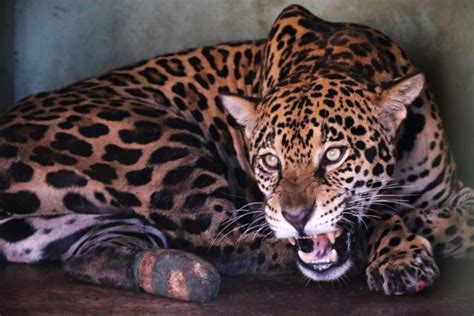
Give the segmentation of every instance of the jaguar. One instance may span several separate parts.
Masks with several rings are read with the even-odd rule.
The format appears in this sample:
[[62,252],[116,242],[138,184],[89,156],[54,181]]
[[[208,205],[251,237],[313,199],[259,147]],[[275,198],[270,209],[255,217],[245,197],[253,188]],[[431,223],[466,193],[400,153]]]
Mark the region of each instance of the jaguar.
[[402,50],[383,33],[361,24],[325,22],[300,6],[292,4],[281,12],[265,40],[226,43],[166,54],[81,81],[61,89],[40,93],[21,100],[0,117],[0,262],[61,262],[65,272],[78,280],[135,290],[185,301],[206,302],[217,296],[221,274],[236,275],[255,273],[274,274],[299,269],[309,280],[332,281],[365,271],[369,288],[391,295],[413,294],[432,284],[439,273],[437,257],[472,257],[474,246],[474,191],[458,180],[434,97],[424,78]]

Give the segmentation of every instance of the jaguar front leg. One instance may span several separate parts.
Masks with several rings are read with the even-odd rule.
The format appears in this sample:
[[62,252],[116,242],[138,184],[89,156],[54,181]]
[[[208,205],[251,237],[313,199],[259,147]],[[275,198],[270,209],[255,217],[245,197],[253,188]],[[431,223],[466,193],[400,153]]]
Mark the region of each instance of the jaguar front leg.
[[412,233],[407,227],[400,216],[395,214],[384,214],[379,222],[374,227],[369,236],[369,259],[366,271],[368,285],[371,290],[379,290],[383,291],[388,295],[393,295],[412,294],[420,291],[424,288],[431,285],[439,274],[439,270],[432,254],[432,248],[429,241],[425,238],[419,235]]
[[452,195],[452,198],[442,207],[429,210],[423,209],[413,209],[403,215],[403,218],[408,227],[414,232],[426,238],[432,244],[435,255],[441,257],[464,258],[474,259],[474,190],[468,187],[463,187]]
[[33,263],[49,261],[61,261],[66,273],[76,279],[97,284],[118,287],[130,290],[143,290],[147,293],[186,301],[203,302],[209,301],[216,297],[220,284],[220,276],[212,265],[195,255],[184,251],[166,248],[167,240],[160,230],[143,218],[135,215],[105,215],[71,214],[51,217],[41,216],[26,218],[8,218],[0,221],[0,243],[0,265],[2,261]]
[[137,219],[130,223],[126,221],[98,225],[92,229],[72,246],[70,250],[71,256],[64,260],[64,268],[67,274],[77,279],[97,284],[113,286],[133,290],[142,290],[150,294],[177,299],[182,301],[205,302],[212,300],[217,296],[220,285],[220,276],[212,265],[195,255],[184,251],[173,249],[167,249],[165,239],[161,232],[152,225]]

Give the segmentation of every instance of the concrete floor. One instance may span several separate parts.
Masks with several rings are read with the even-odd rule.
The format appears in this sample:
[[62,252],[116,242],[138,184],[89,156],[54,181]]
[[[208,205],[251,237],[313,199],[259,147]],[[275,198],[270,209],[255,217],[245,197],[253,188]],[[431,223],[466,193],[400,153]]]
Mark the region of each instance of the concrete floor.
[[186,303],[155,297],[142,293],[135,293],[117,289],[100,287],[71,280],[65,277],[58,266],[52,265],[30,266],[18,264],[10,264],[0,267],[0,315],[31,315],[48,314],[75,315],[94,314],[133,315],[137,314],[180,315],[371,315],[449,315],[453,316],[474,315],[474,277],[473,262],[459,261],[442,265],[442,274],[436,285],[415,296],[389,297],[368,290],[362,278],[338,285],[309,283],[299,275],[275,276],[277,277],[248,276],[244,278],[223,278],[220,295],[215,301],[205,304]]

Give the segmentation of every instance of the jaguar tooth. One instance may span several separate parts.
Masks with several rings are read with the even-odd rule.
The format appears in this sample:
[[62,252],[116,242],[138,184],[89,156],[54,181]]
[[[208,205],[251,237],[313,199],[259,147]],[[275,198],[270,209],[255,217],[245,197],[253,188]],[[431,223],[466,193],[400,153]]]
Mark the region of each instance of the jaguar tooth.
[[335,232],[335,234],[336,238],[337,238],[342,235],[342,229],[338,228]]
[[297,245],[296,244],[296,241],[294,237],[289,237],[291,238],[288,238],[289,243],[293,246]]
[[307,253],[300,250],[298,250],[298,255],[303,262],[307,263],[311,263],[313,258],[313,254],[311,253]]
[[334,245],[336,237],[335,236],[335,232],[334,231],[326,233],[327,237],[332,245],[333,243]]
[[330,261],[333,262],[337,262],[338,260],[338,254],[336,250],[334,249],[332,249],[330,255]]

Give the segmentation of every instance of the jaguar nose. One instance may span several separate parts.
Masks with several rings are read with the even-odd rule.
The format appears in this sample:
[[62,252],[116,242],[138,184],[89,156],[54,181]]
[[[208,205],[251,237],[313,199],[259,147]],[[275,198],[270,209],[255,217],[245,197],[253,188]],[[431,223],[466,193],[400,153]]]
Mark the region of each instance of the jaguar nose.
[[307,209],[302,209],[290,211],[283,211],[282,214],[285,219],[300,233],[304,233],[304,227],[309,219],[310,216],[313,210],[313,208],[305,208]]

